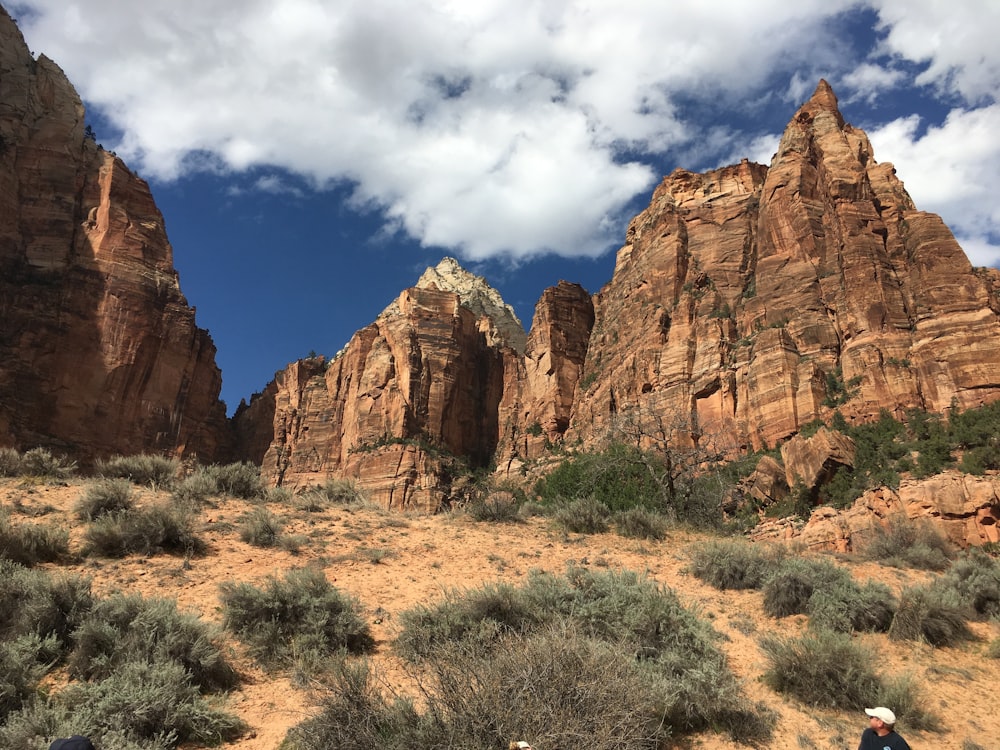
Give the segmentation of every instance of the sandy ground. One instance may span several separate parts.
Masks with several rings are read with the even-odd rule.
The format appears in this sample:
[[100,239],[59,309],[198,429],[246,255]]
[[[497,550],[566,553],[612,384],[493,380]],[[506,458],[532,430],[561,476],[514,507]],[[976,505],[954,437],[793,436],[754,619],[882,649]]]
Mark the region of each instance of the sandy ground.
[[[361,601],[378,645],[373,661],[378,675],[391,690],[406,693],[412,688],[390,652],[400,613],[418,603],[434,603],[450,588],[474,587],[491,580],[522,581],[532,569],[561,573],[569,562],[597,569],[631,569],[672,587],[686,604],[696,608],[724,637],[722,643],[733,669],[744,681],[747,694],[770,705],[781,715],[771,747],[781,750],[855,750],[866,716],[808,709],[777,695],[759,680],[767,662],[757,642],[766,634],[792,634],[805,627],[805,616],[776,620],[763,614],[760,592],[719,592],[686,573],[689,548],[708,537],[687,531],[672,532],[661,542],[628,540],[613,534],[586,536],[564,534],[543,518],[523,524],[480,524],[459,513],[430,516],[389,513],[377,509],[334,507],[314,514],[278,504],[267,507],[286,522],[284,533],[305,537],[297,555],[280,549],[258,549],[239,540],[240,521],[254,505],[242,500],[224,499],[204,511],[197,527],[208,548],[207,554],[189,560],[165,555],[120,560],[84,559],[78,565],[46,566],[93,577],[93,591],[101,596],[117,591],[176,599],[180,609],[220,623],[219,584],[226,581],[257,583],[296,567],[319,566],[333,584]],[[945,731],[939,734],[903,733],[915,749],[968,750],[967,739],[983,748],[1000,748],[1000,712],[996,698],[1000,683],[1000,660],[984,658],[989,640],[997,635],[996,625],[981,623],[972,625],[980,640],[955,648],[935,649],[923,644],[890,642],[884,635],[857,635],[878,653],[883,673],[909,672],[922,686],[930,707],[942,718]],[[315,711],[310,694],[285,676],[264,673],[243,657],[237,645],[232,653],[243,680],[225,706],[253,727],[245,738],[226,746],[235,750],[275,750],[289,729]],[[71,528],[71,550],[80,550],[82,529],[70,514],[83,486],[27,485],[20,480],[1,479],[0,506],[11,510],[11,523],[60,524]],[[838,558],[859,580],[880,579],[895,590],[926,579],[927,575]],[[700,735],[684,746],[717,750],[741,747],[717,735]],[[139,503],[158,500],[152,490],[138,489]]]

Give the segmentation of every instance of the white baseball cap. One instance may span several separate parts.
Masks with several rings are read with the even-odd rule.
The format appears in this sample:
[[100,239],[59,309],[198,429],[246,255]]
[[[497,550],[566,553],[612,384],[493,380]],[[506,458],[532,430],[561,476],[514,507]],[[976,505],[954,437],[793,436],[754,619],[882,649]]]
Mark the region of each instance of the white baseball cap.
[[885,707],[877,707],[873,708],[866,708],[865,712],[868,716],[880,719],[884,724],[893,725],[896,723],[896,717],[892,710]]

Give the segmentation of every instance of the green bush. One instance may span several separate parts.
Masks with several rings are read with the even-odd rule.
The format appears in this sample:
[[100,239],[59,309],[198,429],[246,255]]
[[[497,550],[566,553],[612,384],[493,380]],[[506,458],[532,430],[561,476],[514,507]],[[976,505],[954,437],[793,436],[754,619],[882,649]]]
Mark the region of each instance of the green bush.
[[58,456],[53,454],[46,448],[39,447],[26,451],[23,455],[21,460],[20,473],[25,476],[41,477],[55,479],[64,479],[74,474],[76,469],[76,462],[71,460],[64,456]]
[[176,483],[172,492],[172,497],[178,504],[190,508],[196,508],[200,506],[209,498],[218,494],[219,490],[214,476],[204,469],[199,469],[192,474]]
[[21,475],[22,459],[21,453],[14,448],[6,447],[0,447],[0,477],[13,477]]
[[42,638],[55,637],[68,651],[71,635],[81,623],[93,604],[90,579],[68,576],[52,576],[43,571],[29,569],[13,562],[0,559],[0,640],[10,640],[27,635],[36,635]]
[[909,673],[883,679],[875,702],[881,706],[891,706],[897,718],[897,723],[907,730],[924,731],[941,731],[941,719],[927,707],[929,702],[914,678]]
[[346,478],[332,478],[308,492],[315,493],[324,500],[337,504],[346,505],[364,502],[364,495],[354,480]]
[[640,507],[635,507],[615,514],[614,519],[617,532],[621,536],[629,538],[655,540],[661,540],[665,538],[668,526],[667,519],[661,514],[655,511]]
[[193,685],[206,692],[226,690],[237,684],[236,674],[218,645],[219,633],[195,616],[178,612],[175,600],[147,599],[137,595],[116,594],[95,604],[74,635],[74,647],[69,660],[71,672],[77,678],[90,681],[106,679],[129,662],[152,664],[175,662],[184,668]]
[[213,465],[204,468],[205,473],[214,479],[217,492],[244,499],[255,499],[263,494],[264,488],[261,480],[259,467],[249,463],[232,463],[224,465]]
[[178,460],[159,455],[139,454],[141,455],[125,456],[118,455],[104,460],[98,460],[95,464],[95,471],[98,475],[109,478],[119,478],[126,479],[137,485],[157,485],[163,487],[169,487],[174,483],[177,477],[180,465]]
[[[396,649],[404,659],[415,661],[432,671],[458,654],[477,655],[486,662],[505,659],[505,654],[529,650],[528,641],[554,628],[558,632],[571,632],[621,651],[648,671],[659,716],[676,732],[689,732],[710,726],[736,737],[767,737],[773,720],[768,712],[747,702],[716,644],[714,631],[682,606],[673,592],[630,572],[596,572],[572,567],[564,577],[535,572],[520,589],[499,583],[468,592],[452,592],[437,607],[419,607],[403,614]],[[494,706],[491,716],[504,710]],[[548,641],[542,652],[554,646]]]
[[851,639],[850,635],[817,629],[797,638],[765,638],[761,644],[770,663],[764,675],[764,681],[777,692],[789,695],[808,705],[831,709],[858,710],[875,704],[881,684],[879,678],[872,668],[875,658],[870,651]]
[[554,519],[559,526],[570,533],[591,534],[602,533],[608,531],[611,512],[606,504],[593,497],[585,497],[569,501],[557,508],[554,515]]
[[171,748],[181,744],[215,745],[235,739],[245,732],[246,727],[240,719],[215,708],[203,698],[184,666],[172,660],[151,663],[140,661],[127,661],[104,679],[89,683],[72,683],[56,697],[57,703],[64,705],[78,731],[85,730],[99,742],[108,735],[133,742],[153,742]]
[[886,631],[890,626],[895,608],[895,600],[890,590],[882,584],[871,582],[861,586],[853,579],[849,572],[827,561],[789,558],[780,562],[766,577],[763,588],[765,612],[775,618],[796,614],[809,614],[811,627],[841,632],[864,631]]
[[727,540],[713,540],[699,545],[691,550],[691,571],[694,576],[720,590],[761,589],[766,578],[773,572],[784,555],[783,548],[762,546],[745,541]]
[[7,560],[27,566],[31,566],[46,562],[55,562],[69,553],[69,534],[65,529],[45,525],[24,523],[16,525],[10,523],[9,514],[0,508],[0,562]]
[[875,526],[871,535],[860,547],[861,554],[867,558],[895,566],[939,571],[947,568],[955,552],[954,547],[935,529],[927,523],[910,520],[903,513],[888,519],[884,526]]
[[115,479],[102,479],[88,484],[84,491],[74,506],[74,514],[77,519],[84,521],[93,521],[103,516],[131,510],[135,507],[132,495],[133,490],[131,482],[126,479],[119,478]]
[[34,695],[40,682],[48,670],[48,662],[54,661],[59,656],[59,644],[57,639],[53,637],[44,638],[32,633],[10,640],[0,641],[0,724],[5,722],[9,714],[22,708]]
[[647,462],[663,462],[659,458],[622,444],[613,444],[601,452],[579,454],[561,462],[553,471],[536,483],[535,492],[543,503],[556,504],[583,499],[593,499],[613,511],[623,511],[633,507],[663,508],[664,504],[662,489],[649,469]]
[[486,491],[472,498],[465,507],[466,511],[475,521],[497,523],[521,523],[525,520],[520,514],[520,502],[518,496],[512,492],[494,491]]
[[280,520],[264,507],[256,507],[250,512],[242,523],[240,529],[240,538],[245,542],[257,547],[268,548],[278,545],[283,525]]
[[1000,617],[1000,561],[979,548],[970,548],[957,558],[941,578],[933,585],[939,597],[955,607],[966,608],[978,618]]
[[165,505],[156,505],[146,509],[139,508],[103,516],[88,525],[84,535],[89,552],[106,557],[122,557],[132,554],[152,555],[161,552],[189,555],[200,554],[204,549],[204,543],[193,533],[191,516],[180,509]]
[[909,587],[901,593],[899,605],[889,631],[889,637],[895,640],[922,641],[938,647],[954,645],[972,637],[962,610],[946,602],[934,587]]
[[269,578],[263,590],[246,583],[223,583],[221,589],[225,627],[250,647],[253,655],[266,665],[288,665],[296,653],[314,651],[326,654],[343,648],[354,654],[369,651],[375,645],[368,626],[361,617],[359,603],[341,593],[327,581],[322,572],[309,569],[300,569],[287,572],[284,580]]

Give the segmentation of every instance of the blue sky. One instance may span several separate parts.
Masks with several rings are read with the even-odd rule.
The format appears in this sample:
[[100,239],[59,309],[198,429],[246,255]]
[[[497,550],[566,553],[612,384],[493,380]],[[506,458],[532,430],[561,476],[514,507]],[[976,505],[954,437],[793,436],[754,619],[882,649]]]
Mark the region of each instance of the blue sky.
[[611,1],[533,0],[147,0],[7,0],[32,50],[58,62],[81,94],[98,139],[150,182],[172,243],[182,289],[216,342],[228,409],[263,388],[277,370],[312,351],[332,355],[430,265],[451,254],[499,289],[527,326],[542,289],[565,278],[595,292],[610,278],[629,218],[644,207],[657,181],[677,166],[700,171],[747,157],[768,164],[782,129],[822,76],[835,87],[846,119],[869,132],[878,161],[892,161],[919,208],[941,213],[977,266],[1000,262],[1000,46],[1000,0],[819,0]]

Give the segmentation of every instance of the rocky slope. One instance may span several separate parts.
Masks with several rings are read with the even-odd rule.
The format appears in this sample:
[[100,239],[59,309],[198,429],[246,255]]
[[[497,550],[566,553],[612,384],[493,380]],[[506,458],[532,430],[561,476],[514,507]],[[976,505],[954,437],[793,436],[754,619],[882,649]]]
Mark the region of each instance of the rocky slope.
[[224,406],[219,400],[221,378],[211,337],[195,325],[195,315],[181,293],[163,220],[145,183],[85,133],[84,108],[78,95],[59,67],[43,55],[34,60],[12,18],[0,7],[0,444],[28,448],[43,444],[66,452],[83,461],[113,453],[164,452],[217,457],[228,448]]

